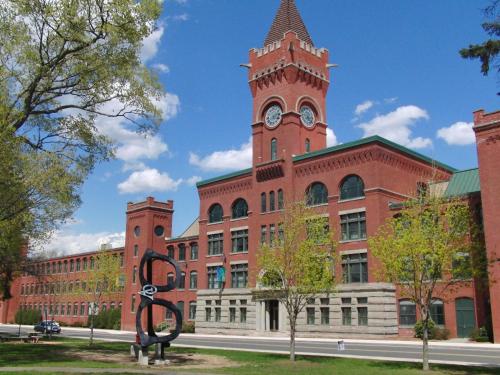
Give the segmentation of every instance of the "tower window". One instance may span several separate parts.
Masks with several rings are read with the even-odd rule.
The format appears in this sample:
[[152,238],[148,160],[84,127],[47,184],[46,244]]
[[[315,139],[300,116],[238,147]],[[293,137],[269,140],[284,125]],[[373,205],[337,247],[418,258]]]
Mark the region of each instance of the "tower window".
[[311,140],[307,139],[305,141],[305,152],[308,153],[312,150],[311,149],[310,141]]
[[271,160],[277,160],[277,141],[274,137],[271,141]]
[[266,212],[267,208],[267,203],[266,194],[264,191],[261,195],[261,212],[264,213]]

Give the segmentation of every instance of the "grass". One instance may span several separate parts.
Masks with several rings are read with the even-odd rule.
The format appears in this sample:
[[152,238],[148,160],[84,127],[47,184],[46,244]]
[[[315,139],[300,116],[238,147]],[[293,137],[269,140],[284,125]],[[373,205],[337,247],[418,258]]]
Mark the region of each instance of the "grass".
[[[174,347],[168,350],[178,353],[195,353],[222,356],[237,363],[239,367],[211,369],[202,371],[198,370],[194,371],[198,373],[203,372],[213,374],[264,375],[303,375],[307,374],[322,375],[340,374],[347,375],[361,374],[372,375],[413,375],[422,374],[419,364],[362,360],[341,358],[307,357],[299,356],[296,362],[291,363],[285,355],[217,350],[181,348]],[[15,344],[4,343],[0,344],[0,367],[12,366],[21,367],[35,366],[44,367],[100,368],[101,374],[106,374],[106,368],[123,368],[123,374],[127,374],[127,369],[136,367],[132,362],[123,364],[91,360],[82,360],[77,354],[90,350],[104,356],[128,353],[130,344],[114,342],[98,342],[90,349],[86,340],[56,338],[49,344]],[[500,369],[494,369],[471,367],[441,366],[434,365],[428,375],[473,375],[500,374]],[[48,368],[46,372],[36,374],[52,374]],[[177,367],[174,371],[183,371]],[[9,374],[0,371],[0,375]],[[16,372],[17,375],[23,372]]]

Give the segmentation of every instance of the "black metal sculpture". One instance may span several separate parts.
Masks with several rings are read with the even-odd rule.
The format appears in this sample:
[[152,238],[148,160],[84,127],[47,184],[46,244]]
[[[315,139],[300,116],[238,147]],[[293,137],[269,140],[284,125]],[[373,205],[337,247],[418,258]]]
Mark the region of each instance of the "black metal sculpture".
[[[181,279],[181,272],[179,266],[174,259],[166,255],[160,254],[148,248],[141,260],[139,271],[139,278],[141,283],[142,289],[139,293],[141,297],[141,302],[136,313],[136,330],[140,340],[140,345],[144,355],[147,353],[147,348],[154,344],[161,344],[161,359],[164,359],[164,348],[168,348],[173,340],[179,336],[182,326],[182,313],[172,302],[162,299],[155,299],[155,294],[159,292],[168,292],[178,287]],[[176,326],[174,331],[168,335],[164,336],[157,336],[153,326],[153,305],[163,306],[174,314],[176,322]],[[166,262],[172,265],[175,269],[175,279],[169,282],[165,285],[153,285],[152,267],[155,260]],[[142,311],[147,308],[147,334],[144,332],[142,324]],[[144,266],[148,275],[144,276]]]

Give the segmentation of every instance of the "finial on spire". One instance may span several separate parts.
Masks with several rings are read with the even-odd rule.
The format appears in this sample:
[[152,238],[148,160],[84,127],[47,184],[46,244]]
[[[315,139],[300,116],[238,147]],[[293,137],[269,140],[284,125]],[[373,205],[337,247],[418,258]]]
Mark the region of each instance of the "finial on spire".
[[291,31],[295,32],[298,35],[299,39],[313,46],[314,44],[301,17],[294,0],[281,0],[281,3],[270,30],[264,43],[265,46],[273,43],[274,42],[282,40],[286,32]]

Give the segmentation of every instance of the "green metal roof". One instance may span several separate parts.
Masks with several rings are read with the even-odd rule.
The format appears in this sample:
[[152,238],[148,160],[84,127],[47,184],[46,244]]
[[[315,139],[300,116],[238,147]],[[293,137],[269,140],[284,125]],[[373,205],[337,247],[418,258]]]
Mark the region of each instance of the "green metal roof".
[[440,162],[391,141],[379,136],[372,136],[355,141],[346,143],[309,153],[293,157],[293,161],[301,161],[339,151],[364,145],[375,142],[378,142],[423,161],[430,164],[434,164],[443,169],[453,172],[457,171],[455,168]]
[[224,180],[249,174],[252,172],[252,168],[242,170],[238,171],[228,174],[216,177],[202,181],[198,182],[197,185],[198,188],[212,183],[217,182]]
[[474,168],[476,169],[471,169],[457,172],[453,175],[444,194],[446,197],[461,196],[477,192],[480,192],[480,185],[479,172],[478,168]]

